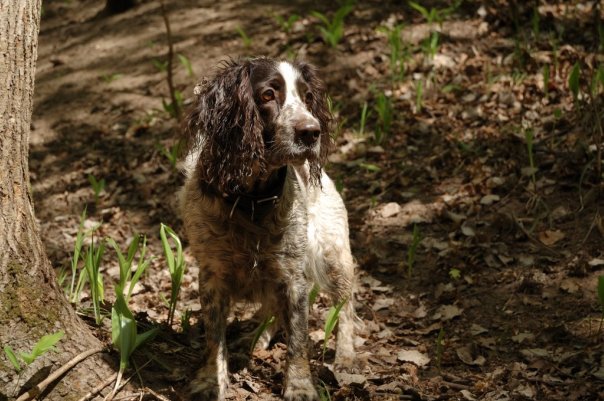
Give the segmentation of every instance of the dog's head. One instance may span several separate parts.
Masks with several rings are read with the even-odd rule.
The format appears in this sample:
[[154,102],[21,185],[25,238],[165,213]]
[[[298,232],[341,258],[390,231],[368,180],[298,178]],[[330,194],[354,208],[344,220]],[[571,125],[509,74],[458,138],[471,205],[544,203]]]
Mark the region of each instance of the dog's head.
[[213,79],[204,82],[199,91],[197,102],[186,118],[185,133],[189,147],[198,147],[199,155],[196,165],[200,179],[215,186],[220,192],[233,193],[242,192],[256,180],[287,164],[297,165],[309,161],[311,180],[315,185],[320,182],[321,169],[331,145],[329,130],[332,117],[329,111],[324,86],[311,65],[300,62],[277,61],[266,58],[257,58],[252,60],[226,62]]

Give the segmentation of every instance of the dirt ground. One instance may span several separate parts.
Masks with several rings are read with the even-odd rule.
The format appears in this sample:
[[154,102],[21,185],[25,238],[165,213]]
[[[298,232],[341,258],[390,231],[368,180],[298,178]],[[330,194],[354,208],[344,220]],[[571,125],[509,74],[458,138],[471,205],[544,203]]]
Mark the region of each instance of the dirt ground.
[[[319,66],[342,125],[327,171],[338,184],[349,210],[353,252],[358,262],[358,293],[354,304],[364,324],[357,338],[360,374],[333,376],[333,339],[323,357],[323,323],[330,304],[321,296],[311,309],[312,368],[319,387],[328,390],[330,400],[604,400],[604,352],[597,284],[604,267],[600,185],[597,176],[596,118],[598,100],[581,94],[575,101],[567,83],[573,63],[582,62],[581,85],[588,84],[587,69],[595,70],[603,60],[594,19],[594,1],[540,2],[537,19],[531,5],[514,6],[503,0],[466,1],[439,23],[428,24],[421,14],[404,1],[359,1],[345,20],[344,37],[335,50],[322,41],[312,9],[332,15],[338,4],[321,2],[180,0],[167,2],[175,50],[190,60],[194,77],[176,59],[174,80],[187,105],[195,83],[228,57],[259,55],[286,58],[294,54]],[[166,223],[185,237],[176,211],[176,194],[184,179],[162,152],[175,144],[179,125],[161,107],[170,98],[165,74],[157,63],[166,60],[167,42],[159,1],[145,1],[120,15],[105,15],[102,1],[84,0],[44,0],[36,82],[30,165],[36,210],[47,251],[57,271],[69,265],[81,211],[87,208],[86,228],[102,223],[94,235],[113,238],[125,249],[132,236],[145,233],[153,260],[129,304],[143,327],[162,326],[161,335],[134,356],[137,367],[145,365],[124,398],[186,400],[187,383],[202,362],[203,330],[199,322],[197,267],[189,253],[175,325],[165,327],[170,281],[159,239],[159,223]],[[279,400],[286,349],[281,340],[268,350],[249,354],[235,341],[254,328],[248,305],[241,306],[229,325],[231,383],[229,400]],[[389,39],[379,27],[404,23],[405,70],[401,80],[391,78]],[[373,137],[380,118],[374,107],[383,93],[393,106],[392,127],[380,143]],[[115,252],[107,249],[102,267],[109,301],[119,273]],[[431,30],[440,30],[440,42],[433,58],[424,49]],[[287,34],[274,16],[300,15]],[[107,182],[96,203],[88,175]],[[363,103],[370,109],[364,134],[359,133]],[[98,335],[110,342],[109,319],[105,319]],[[428,8],[444,9],[444,2],[420,1]],[[182,326],[180,317],[189,309],[191,327]],[[236,30],[241,27],[250,40],[247,44]]]

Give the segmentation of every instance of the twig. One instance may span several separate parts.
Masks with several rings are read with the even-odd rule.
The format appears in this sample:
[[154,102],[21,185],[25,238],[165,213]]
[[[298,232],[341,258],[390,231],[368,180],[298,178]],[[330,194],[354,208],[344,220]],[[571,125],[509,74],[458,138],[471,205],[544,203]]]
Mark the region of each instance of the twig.
[[516,225],[524,234],[530,241],[550,252],[556,256],[558,257],[562,256],[561,253],[550,247],[544,244],[536,238],[529,232],[526,229],[514,214],[512,212],[511,216]]
[[177,102],[173,80],[173,58],[174,54],[173,49],[173,42],[168,14],[164,2],[164,0],[160,0],[162,16],[165,24],[168,44],[167,65],[167,81],[169,89],[171,101],[176,118],[180,121],[181,117],[181,113],[180,106]]
[[41,393],[46,387],[64,374],[76,365],[88,357],[94,354],[101,352],[106,348],[103,347],[99,347],[81,353],[77,355],[61,367],[48,376],[47,378],[38,384],[27,392],[21,395],[16,401],[27,401],[32,399]]
[[87,401],[91,399],[95,396],[112,382],[116,379],[118,372],[116,372],[110,376],[94,388],[88,393],[78,400],[79,401]]
[[148,392],[158,399],[162,401],[170,401],[169,399],[162,395],[156,392],[150,388],[148,387],[144,387],[143,390],[144,391]]

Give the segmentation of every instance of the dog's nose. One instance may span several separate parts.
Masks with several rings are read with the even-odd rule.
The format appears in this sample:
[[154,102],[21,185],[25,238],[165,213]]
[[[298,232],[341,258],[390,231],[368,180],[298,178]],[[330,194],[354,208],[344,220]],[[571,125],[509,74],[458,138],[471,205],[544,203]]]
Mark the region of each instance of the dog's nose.
[[310,120],[305,120],[296,124],[294,128],[297,141],[301,142],[305,145],[309,147],[313,146],[317,141],[320,136],[320,127],[318,122]]

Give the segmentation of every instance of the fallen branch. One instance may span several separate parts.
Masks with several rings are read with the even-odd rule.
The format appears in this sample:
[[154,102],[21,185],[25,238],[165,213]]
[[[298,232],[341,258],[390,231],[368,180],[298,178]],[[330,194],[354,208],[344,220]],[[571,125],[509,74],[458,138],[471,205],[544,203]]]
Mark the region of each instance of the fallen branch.
[[106,348],[103,347],[99,347],[81,353],[77,355],[61,367],[48,376],[47,378],[38,384],[27,392],[21,395],[16,401],[27,401],[32,399],[38,395],[47,388],[46,387],[64,374],[69,370],[82,361],[88,357],[94,354],[101,352]]

